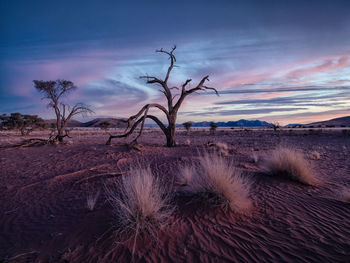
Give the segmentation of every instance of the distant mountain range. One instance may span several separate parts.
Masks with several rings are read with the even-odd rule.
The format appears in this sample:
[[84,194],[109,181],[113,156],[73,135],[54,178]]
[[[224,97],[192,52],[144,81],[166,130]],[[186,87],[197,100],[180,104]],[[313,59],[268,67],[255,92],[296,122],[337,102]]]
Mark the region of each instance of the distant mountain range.
[[[125,128],[127,124],[119,119],[113,118],[97,118],[87,122],[80,122],[75,120],[71,120],[68,125],[68,127],[101,127],[102,123],[108,123],[110,128]],[[303,126],[308,127],[312,126],[317,127],[322,127],[320,126],[329,127],[350,127],[350,115],[345,117],[337,118],[329,120],[307,124],[289,124],[283,127],[299,127]],[[242,119],[237,121],[219,122],[215,122],[218,127],[271,127],[272,125],[268,122],[257,120],[246,120]],[[210,127],[210,122],[204,121],[202,122],[193,122],[192,127]],[[156,124],[152,123],[144,124],[149,127],[156,127]],[[47,120],[47,124],[55,123],[55,120]],[[184,125],[179,123],[177,126],[182,126]]]
[[[215,122],[218,127],[271,127],[271,124],[267,122],[258,120],[246,120],[242,119],[237,121],[219,122]],[[193,122],[192,127],[210,127],[210,123],[212,122],[202,121],[204,122]]]

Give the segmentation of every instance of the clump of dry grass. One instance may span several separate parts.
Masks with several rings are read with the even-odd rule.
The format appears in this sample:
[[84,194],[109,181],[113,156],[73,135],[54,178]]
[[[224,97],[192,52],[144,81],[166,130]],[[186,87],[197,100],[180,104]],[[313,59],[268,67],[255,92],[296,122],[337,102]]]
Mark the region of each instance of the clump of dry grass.
[[198,158],[200,162],[198,167],[191,167],[183,168],[180,170],[183,180],[187,182],[186,191],[191,194],[199,196],[204,200],[208,201],[211,204],[220,206],[226,208],[228,208],[236,212],[243,212],[249,209],[252,204],[249,198],[250,183],[245,179],[242,176],[235,168],[232,163],[228,161],[220,155],[216,153],[205,153]]
[[340,199],[344,202],[350,203],[350,188],[348,187],[343,187],[340,192]]
[[320,183],[319,179],[311,168],[311,164],[305,159],[302,153],[292,149],[281,147],[279,147],[270,154],[269,157],[264,160],[263,169],[267,174],[276,175],[280,175],[285,176],[291,179],[307,185],[316,185]]
[[219,142],[215,144],[217,151],[224,156],[228,156],[229,154],[229,148],[227,144],[225,143]]
[[91,211],[93,211],[97,202],[98,198],[100,194],[100,190],[95,193],[88,192],[90,193],[87,196],[87,208]]
[[254,163],[258,163],[259,161],[259,155],[255,152],[253,152],[251,156],[251,161]]
[[180,175],[178,179],[179,179],[181,185],[185,186],[189,185],[193,177],[194,172],[194,167],[192,166],[182,166],[184,167],[180,167]]
[[[154,177],[149,167],[147,168],[140,168],[132,169],[128,175],[123,176],[122,183],[117,187],[106,186],[107,196],[114,210],[116,217],[116,234],[120,237],[124,236],[128,238],[127,241],[134,236],[134,241],[133,254],[135,247],[136,241],[139,235],[147,235],[154,239],[152,240],[157,240],[157,234],[158,230],[163,229],[168,223],[168,218],[172,215],[174,208],[170,206],[170,195],[168,189],[160,181],[160,180]],[[119,191],[119,192],[116,191],[116,187]]]
[[313,151],[311,154],[312,159],[317,160],[321,159],[320,158],[320,153],[316,151]]

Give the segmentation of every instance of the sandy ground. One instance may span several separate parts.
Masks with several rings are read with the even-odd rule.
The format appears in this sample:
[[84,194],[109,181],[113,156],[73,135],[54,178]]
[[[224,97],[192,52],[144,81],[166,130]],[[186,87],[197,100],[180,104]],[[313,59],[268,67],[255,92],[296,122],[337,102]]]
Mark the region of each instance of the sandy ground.
[[[350,262],[350,204],[344,201],[340,193],[344,186],[350,187],[350,138],[337,131],[311,135],[309,131],[275,133],[271,130],[218,130],[214,137],[206,130],[198,129],[189,135],[179,131],[177,138],[178,146],[174,148],[163,147],[165,139],[159,131],[148,131],[139,142],[144,145],[142,151],[131,150],[118,143],[124,140],[115,140],[112,146],[104,145],[108,137],[103,131],[74,131],[68,145],[48,145],[24,148],[5,148],[23,139],[19,135],[6,132],[0,133],[0,199],[0,262],[131,262],[131,244],[120,244],[113,233],[113,211],[105,196],[103,185],[112,180],[121,180],[112,173],[126,172],[135,162],[148,163],[155,174],[161,177],[177,191],[176,180],[179,165],[197,161],[196,157],[208,141],[227,143],[230,149],[228,158],[253,182],[251,196],[254,205],[250,214],[242,215],[223,211],[219,208],[208,207],[205,203],[193,203],[179,193],[175,197],[176,212],[168,228],[158,234],[158,243],[145,239],[137,243],[136,252],[133,258],[136,262]],[[317,187],[307,186],[281,178],[264,175],[258,163],[252,161],[253,151],[260,156],[265,156],[280,144],[303,151],[324,183]],[[101,191],[94,211],[87,210],[87,195]],[[320,155],[320,160],[312,160],[311,151],[317,151]],[[42,133],[37,133],[30,137],[46,136]],[[190,146],[186,145],[187,138],[191,141]]]

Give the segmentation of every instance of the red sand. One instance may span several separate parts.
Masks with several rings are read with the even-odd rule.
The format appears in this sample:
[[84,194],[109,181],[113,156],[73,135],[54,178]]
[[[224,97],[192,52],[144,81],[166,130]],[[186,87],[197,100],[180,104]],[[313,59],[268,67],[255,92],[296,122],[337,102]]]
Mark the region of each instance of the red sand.
[[[209,136],[207,132],[194,132],[190,135],[178,134],[178,147],[168,148],[162,146],[164,138],[159,132],[149,132],[142,137],[143,150],[139,152],[120,145],[104,146],[108,136],[101,132],[73,133],[73,145],[53,145],[25,148],[0,148],[0,261],[21,262],[131,262],[131,244],[118,244],[113,232],[113,212],[104,195],[103,184],[111,180],[121,180],[110,175],[92,177],[87,181],[78,181],[90,176],[127,171],[129,166],[138,160],[149,163],[153,172],[173,184],[179,165],[193,161],[207,141],[226,142],[230,148],[230,158],[243,173],[253,181],[251,197],[255,206],[249,215],[239,215],[216,208],[207,207],[205,203],[189,203],[188,197],[177,194],[175,201],[177,206],[176,215],[171,220],[172,224],[164,231],[159,233],[159,240],[156,244],[143,239],[137,244],[134,261],[146,262],[350,262],[350,204],[341,200],[340,189],[346,185],[350,188],[350,138],[334,132],[320,135],[304,135],[303,131],[297,135],[275,134],[271,131],[218,131],[217,136]],[[252,151],[262,154],[273,150],[278,145],[292,146],[309,154],[314,150],[320,152],[320,160],[310,160],[324,182],[322,186],[316,187],[306,186],[280,178],[273,178],[261,173],[258,165],[251,161]],[[101,193],[94,211],[86,209],[86,195],[99,189]],[[18,136],[0,133],[1,146],[23,139]],[[186,139],[191,139],[191,146],[185,146]]]

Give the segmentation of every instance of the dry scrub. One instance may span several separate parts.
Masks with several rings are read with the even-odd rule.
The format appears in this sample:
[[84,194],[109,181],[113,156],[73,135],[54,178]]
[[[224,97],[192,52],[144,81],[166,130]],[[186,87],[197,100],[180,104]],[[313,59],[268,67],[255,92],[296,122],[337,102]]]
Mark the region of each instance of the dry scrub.
[[128,175],[123,176],[122,185],[113,185],[106,186],[106,190],[108,198],[114,210],[116,218],[116,233],[119,238],[127,237],[127,241],[134,236],[134,241],[133,254],[135,248],[136,240],[139,235],[147,235],[154,239],[152,240],[157,240],[157,231],[163,228],[168,224],[168,220],[174,210],[170,205],[170,195],[164,185],[156,178],[152,174],[150,168],[139,168],[135,169],[132,169]]
[[270,154],[268,158],[266,158],[263,165],[263,169],[265,173],[272,175],[278,175],[285,176],[291,179],[307,185],[316,185],[320,183],[320,181],[315,174],[311,168],[311,164],[305,159],[302,153],[292,149],[287,148],[279,147]]
[[221,206],[237,212],[242,212],[247,210],[252,206],[249,196],[250,183],[245,179],[242,176],[234,167],[232,163],[228,161],[220,155],[216,153],[205,153],[199,157],[200,162],[198,167],[184,167],[180,169],[181,182],[186,185],[186,191],[191,194],[199,196],[204,200],[209,202],[211,204]]

